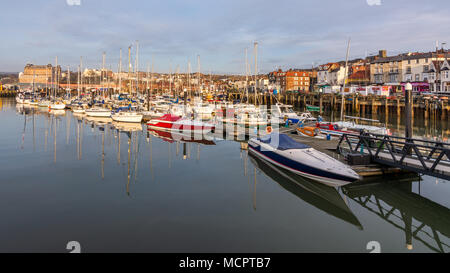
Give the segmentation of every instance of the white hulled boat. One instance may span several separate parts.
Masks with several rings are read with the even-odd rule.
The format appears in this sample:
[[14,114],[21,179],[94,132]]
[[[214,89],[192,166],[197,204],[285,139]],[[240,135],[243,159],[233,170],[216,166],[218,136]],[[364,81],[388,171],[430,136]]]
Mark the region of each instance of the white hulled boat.
[[296,174],[319,182],[331,186],[342,186],[359,180],[360,176],[347,165],[307,145],[297,142],[285,134],[273,133],[262,138],[253,138],[249,140],[249,150],[262,159]]
[[103,107],[95,106],[89,109],[85,110],[86,115],[92,117],[110,117],[111,115],[111,110],[108,109]]
[[113,121],[120,122],[124,122],[139,123],[142,121],[143,117],[143,115],[132,111],[121,111],[111,114],[111,117]]

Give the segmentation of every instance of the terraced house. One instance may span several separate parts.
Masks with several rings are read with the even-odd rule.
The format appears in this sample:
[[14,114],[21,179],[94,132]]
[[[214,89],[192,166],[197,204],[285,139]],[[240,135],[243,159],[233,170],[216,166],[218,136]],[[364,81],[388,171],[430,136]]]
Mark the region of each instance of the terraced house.
[[300,70],[292,70],[292,69],[284,72],[280,70],[269,73],[269,83],[271,83],[279,85],[283,91],[303,91],[305,92],[310,91],[312,71]]
[[[390,85],[399,89],[407,82],[411,82],[413,85],[413,91],[439,91],[440,85],[435,85],[434,82],[437,78],[435,74],[437,70],[436,66],[440,67],[445,58],[443,51],[435,51],[437,52],[419,53],[409,53],[388,57],[384,55],[370,63],[370,79],[372,84],[379,84]],[[431,80],[434,84],[429,84]],[[431,78],[432,76],[435,75],[433,80]]]

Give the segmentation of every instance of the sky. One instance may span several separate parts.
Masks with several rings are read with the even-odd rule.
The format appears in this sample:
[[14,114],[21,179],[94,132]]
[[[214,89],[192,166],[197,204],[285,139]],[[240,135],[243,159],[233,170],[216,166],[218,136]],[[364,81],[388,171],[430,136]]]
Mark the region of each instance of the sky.
[[126,67],[128,46],[132,45],[132,54],[134,59],[137,41],[139,41],[139,69],[144,72],[153,63],[155,72],[186,72],[190,61],[192,71],[198,71],[197,55],[200,55],[200,69],[202,73],[222,73],[245,74],[245,49],[248,49],[248,60],[254,73],[254,42],[258,41],[258,73],[266,73],[277,68],[308,68],[321,64],[345,59],[347,44],[350,37],[350,58],[358,58],[376,54],[381,49],[386,49],[389,56],[405,52],[435,50],[436,41],[447,42],[450,48],[450,7],[447,0],[418,1],[414,0],[187,0],[143,1],[127,0],[16,0],[2,2],[0,10],[0,72],[20,72],[27,63],[40,64],[55,63],[56,55],[64,70],[68,66],[75,70],[82,55],[84,65],[93,68],[102,68],[102,53],[106,52],[106,67],[117,71],[119,60],[119,52],[122,47],[124,67]]

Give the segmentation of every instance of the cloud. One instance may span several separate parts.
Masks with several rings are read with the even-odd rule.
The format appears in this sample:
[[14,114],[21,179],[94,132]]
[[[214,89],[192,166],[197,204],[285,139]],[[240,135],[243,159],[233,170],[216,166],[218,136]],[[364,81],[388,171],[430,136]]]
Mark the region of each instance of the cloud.
[[3,31],[4,42],[0,44],[0,71],[22,70],[26,62],[43,63],[52,62],[57,54],[62,63],[73,66],[77,65],[82,55],[87,65],[99,67],[101,63],[101,53],[106,50],[108,65],[115,68],[118,62],[120,47],[125,51],[129,45],[139,39],[141,70],[153,57],[157,70],[168,71],[170,61],[173,67],[179,66],[181,71],[186,71],[188,59],[196,69],[196,55],[201,55],[202,68],[208,70],[244,73],[244,50],[248,47],[249,59],[252,58],[253,41],[259,41],[259,71],[269,71],[276,66],[291,67],[308,67],[313,63],[322,63],[345,59],[347,38],[352,37],[350,57],[364,57],[366,52],[373,53],[385,48],[390,52],[420,50],[433,50],[435,40],[443,40],[450,36],[448,10],[445,0],[436,0],[424,5],[422,1],[408,0],[387,1],[378,6],[378,1],[370,1],[376,8],[361,0],[347,1],[326,0],[312,1],[285,0],[276,2],[265,0],[218,0],[127,1],[108,0],[82,1],[80,6],[69,6],[65,0],[39,0],[35,1],[18,0],[5,3],[2,8],[3,15],[0,19],[0,24],[5,27]]

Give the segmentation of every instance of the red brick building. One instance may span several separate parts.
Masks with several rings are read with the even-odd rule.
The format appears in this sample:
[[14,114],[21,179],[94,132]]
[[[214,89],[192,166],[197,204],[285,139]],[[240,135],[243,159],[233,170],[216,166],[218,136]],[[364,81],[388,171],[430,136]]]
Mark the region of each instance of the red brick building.
[[269,73],[269,82],[278,84],[283,91],[300,91],[307,92],[310,90],[312,73],[313,75],[314,71],[302,70],[290,70],[283,72],[280,68],[280,70]]

